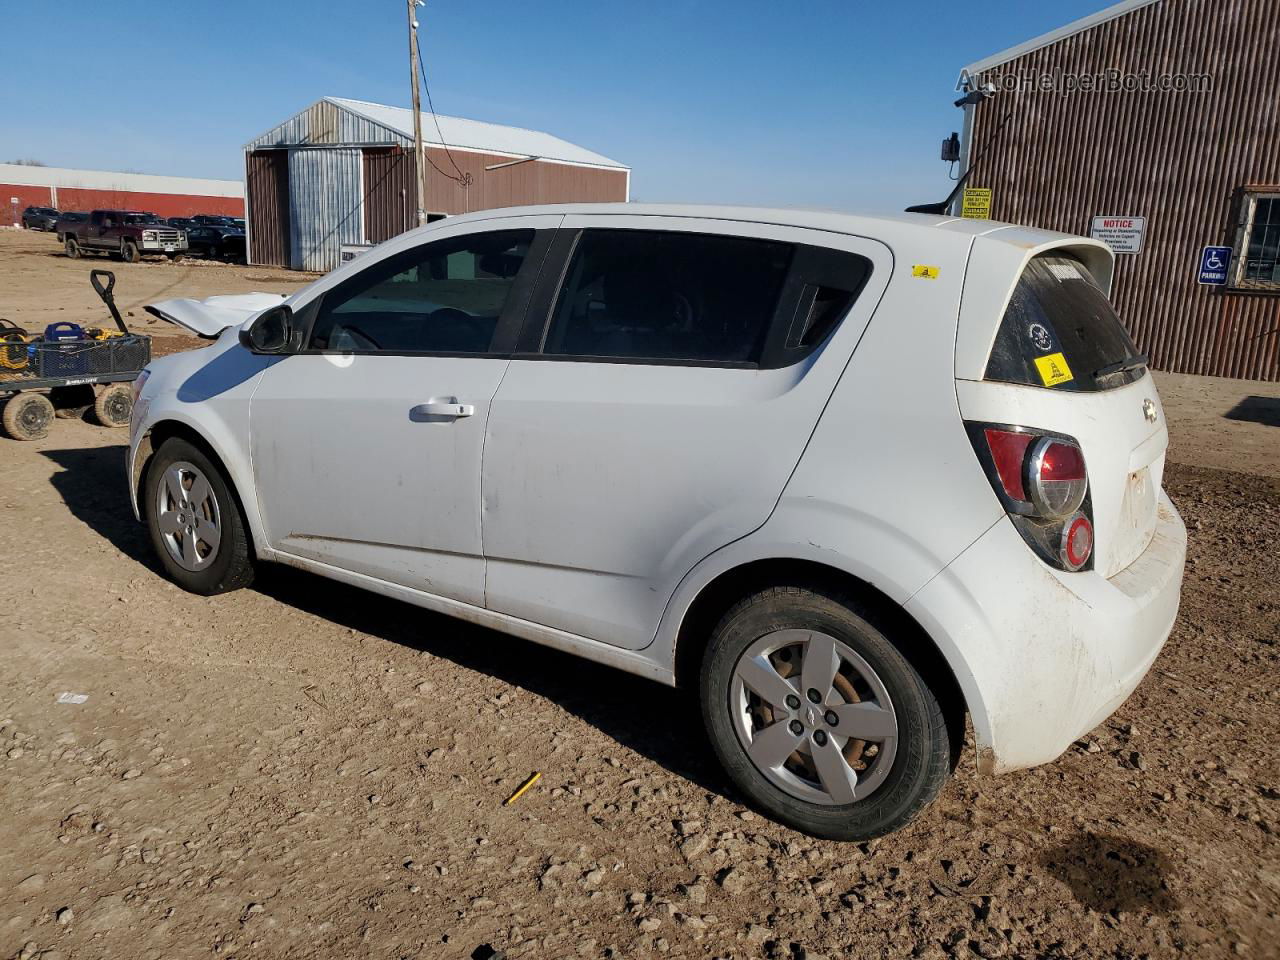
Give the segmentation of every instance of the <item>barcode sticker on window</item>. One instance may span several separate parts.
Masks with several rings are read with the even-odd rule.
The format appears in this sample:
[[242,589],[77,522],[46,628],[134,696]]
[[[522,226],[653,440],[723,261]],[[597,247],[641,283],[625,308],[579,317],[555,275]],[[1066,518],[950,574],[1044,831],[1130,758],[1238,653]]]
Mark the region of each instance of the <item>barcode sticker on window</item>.
[[1079,280],[1084,279],[1076,266],[1070,263],[1048,263],[1049,269],[1058,280]]

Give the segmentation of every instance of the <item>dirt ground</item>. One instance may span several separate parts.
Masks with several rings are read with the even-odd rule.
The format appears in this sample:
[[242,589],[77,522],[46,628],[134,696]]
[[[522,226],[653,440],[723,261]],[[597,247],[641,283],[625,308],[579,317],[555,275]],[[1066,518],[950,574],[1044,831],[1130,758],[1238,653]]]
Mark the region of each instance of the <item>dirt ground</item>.
[[91,269],[106,269],[116,273],[115,301],[131,330],[157,338],[152,351],[158,356],[199,343],[185,330],[155,319],[143,309],[146,304],[175,297],[201,298],[214,295],[256,292],[291,293],[318,275],[263,267],[245,267],[190,257],[171,261],[152,257],[134,265],[95,255],[73,261],[65,256],[55,234],[0,229],[0,316],[34,332],[54,322],[67,321],[86,326],[112,326],[110,315],[88,282]]
[[[1181,617],[1154,670],[1118,713],[1049,766],[993,779],[977,778],[970,751],[937,804],[902,833],[866,845],[813,841],[749,811],[717,770],[691,702],[673,690],[292,570],[269,571],[253,589],[207,600],[189,595],[163,580],[127,504],[122,475],[124,432],[57,420],[49,439],[26,444],[0,439],[0,652],[0,958],[482,958],[499,949],[511,957],[923,957],[1280,957],[1280,552],[1280,431],[1270,399],[1280,392],[1261,384],[1160,378],[1174,441],[1165,483],[1189,524],[1191,543]],[[70,316],[94,308],[82,265],[52,255],[53,239],[0,234],[0,315],[42,326],[54,301]],[[123,304],[166,296],[290,289],[300,278],[252,267],[115,264]],[[542,779],[513,806],[500,802],[534,770]],[[88,696],[83,703],[57,702],[62,692]]]

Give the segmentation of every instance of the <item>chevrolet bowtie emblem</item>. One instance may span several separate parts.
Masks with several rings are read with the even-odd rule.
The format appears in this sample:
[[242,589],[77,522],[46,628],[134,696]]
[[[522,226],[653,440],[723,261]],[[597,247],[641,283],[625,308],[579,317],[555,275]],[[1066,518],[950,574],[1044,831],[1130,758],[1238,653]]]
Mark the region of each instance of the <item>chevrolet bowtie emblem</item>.
[[1143,403],[1143,410],[1144,416],[1148,422],[1153,423],[1157,422],[1157,409],[1152,399],[1146,398]]

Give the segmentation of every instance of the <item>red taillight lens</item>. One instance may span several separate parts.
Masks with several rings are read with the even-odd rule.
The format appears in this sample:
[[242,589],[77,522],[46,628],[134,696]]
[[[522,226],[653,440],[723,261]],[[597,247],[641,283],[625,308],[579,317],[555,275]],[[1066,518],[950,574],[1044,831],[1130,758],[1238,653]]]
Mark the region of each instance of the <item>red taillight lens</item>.
[[1083,454],[1079,446],[1072,442],[1056,438],[1042,437],[1032,444],[1027,457],[1025,486],[1031,502],[1040,516],[1052,519],[1062,519],[1076,512],[1083,502],[1087,486],[1087,474]]
[[1027,501],[1023,479],[1023,467],[1026,457],[1026,450],[1034,438],[1033,434],[988,428],[984,432],[994,466],[1006,494],[1012,499],[1023,502]]
[[1084,513],[1076,513],[1066,525],[1063,532],[1060,550],[1060,558],[1065,568],[1072,571],[1080,570],[1088,561],[1093,549],[1093,530],[1089,519]]
[[966,427],[974,448],[990,482],[1018,532],[1037,555],[1048,564],[1061,570],[1076,571],[1090,567],[1094,543],[1086,463],[1081,447],[1070,437],[1025,427],[967,421]]

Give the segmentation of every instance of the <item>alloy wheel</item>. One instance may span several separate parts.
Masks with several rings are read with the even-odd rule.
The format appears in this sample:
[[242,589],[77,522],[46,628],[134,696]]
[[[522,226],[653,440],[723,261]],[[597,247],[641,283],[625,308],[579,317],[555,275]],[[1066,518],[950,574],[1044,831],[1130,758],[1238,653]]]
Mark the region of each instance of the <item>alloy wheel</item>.
[[217,556],[222,534],[220,510],[209,481],[197,467],[187,461],[178,461],[167,467],[156,488],[156,517],[161,540],[172,559],[186,570],[199,571],[209,566]]
[[794,798],[823,805],[842,805],[865,799],[883,783],[893,765],[898,739],[897,719],[886,686],[868,662],[843,641],[820,631],[785,629],[761,636],[740,656],[730,680],[729,701],[735,732],[752,763],[768,780]]

